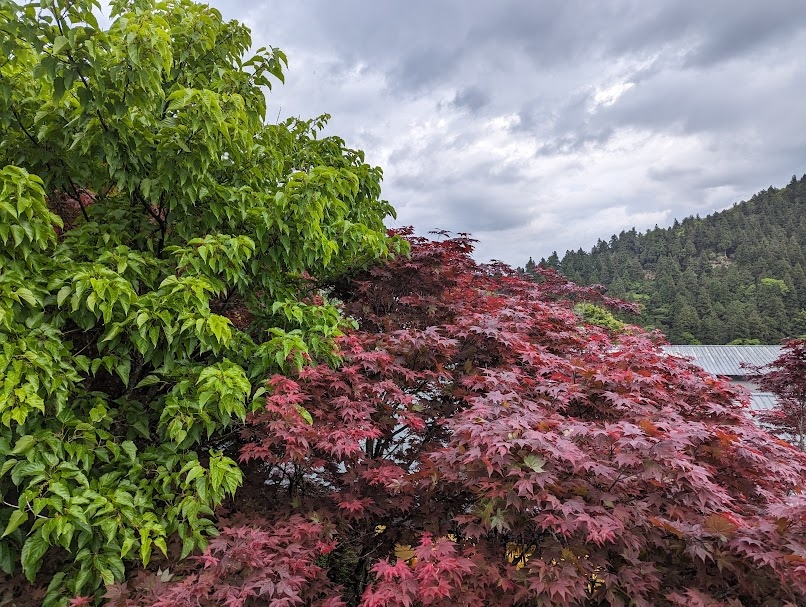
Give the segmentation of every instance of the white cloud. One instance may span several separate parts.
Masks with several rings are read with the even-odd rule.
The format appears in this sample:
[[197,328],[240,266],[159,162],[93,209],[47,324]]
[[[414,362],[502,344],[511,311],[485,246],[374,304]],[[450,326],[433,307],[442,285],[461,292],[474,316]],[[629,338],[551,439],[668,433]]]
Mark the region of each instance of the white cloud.
[[636,85],[632,82],[626,81],[628,82],[619,82],[611,85],[604,89],[597,90],[593,97],[593,106],[590,111],[594,111],[599,106],[611,106],[617,101],[620,96]]
[[494,2],[357,0],[300,2],[211,0],[225,17],[247,20],[257,46],[277,45],[288,53],[290,65],[286,86],[276,87],[269,99],[268,116],[333,114],[330,131],[367,152],[367,160],[385,168],[384,194],[398,209],[397,225],[413,224],[422,234],[433,228],[473,232],[479,240],[478,258],[497,257],[515,265],[559,251],[593,246],[597,239],[634,227],[644,229],[695,213],[710,214],[771,184],[784,185],[793,174],[806,172],[806,116],[801,107],[806,88],[806,4],[800,0],[768,0],[761,2],[666,0],[591,4],[583,0],[531,3],[508,0]]

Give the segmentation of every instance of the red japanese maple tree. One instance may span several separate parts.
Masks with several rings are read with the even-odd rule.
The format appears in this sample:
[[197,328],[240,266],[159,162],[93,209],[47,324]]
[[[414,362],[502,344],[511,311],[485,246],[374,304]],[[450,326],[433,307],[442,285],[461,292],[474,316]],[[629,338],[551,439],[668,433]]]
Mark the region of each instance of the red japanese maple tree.
[[582,323],[572,306],[582,299],[617,306],[596,290],[579,288],[546,269],[537,282],[525,280],[501,266],[480,266],[471,259],[472,241],[465,237],[432,241],[410,236],[412,256],[399,258],[332,287],[361,328],[341,339],[342,366],[307,366],[296,377],[272,377],[265,411],[250,418],[239,439],[247,485],[220,518],[221,532],[201,558],[173,569],[174,579],[116,598],[116,604],[146,604],[156,607],[228,605],[406,607],[418,606],[679,605],[806,605],[806,455],[754,426],[730,385],[660,351],[657,337],[630,326],[616,333]]
[[806,451],[806,339],[793,339],[785,343],[778,358],[768,366],[752,368],[758,373],[753,377],[761,388],[776,395],[779,403],[773,409],[758,413],[759,420],[775,432],[791,438],[801,451]]

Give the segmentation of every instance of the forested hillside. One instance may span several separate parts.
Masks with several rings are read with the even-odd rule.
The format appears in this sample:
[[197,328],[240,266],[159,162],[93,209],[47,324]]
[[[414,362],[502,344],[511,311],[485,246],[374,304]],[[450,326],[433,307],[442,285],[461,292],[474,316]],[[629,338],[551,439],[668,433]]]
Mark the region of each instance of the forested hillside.
[[[805,174],[799,181],[794,175],[788,186],[782,189],[769,188],[727,210],[704,217],[690,217],[667,228],[655,228],[642,234],[633,229],[616,234],[607,242],[600,240],[591,251],[568,251],[562,259],[555,254],[539,263],[557,268],[570,279],[584,285],[600,283],[606,286],[610,295],[642,303],[642,314],[630,322],[664,330],[672,343],[702,343],[713,344],[758,342],[776,343],[783,338],[806,333],[806,181]],[[535,262],[530,259],[526,270],[534,269]]]

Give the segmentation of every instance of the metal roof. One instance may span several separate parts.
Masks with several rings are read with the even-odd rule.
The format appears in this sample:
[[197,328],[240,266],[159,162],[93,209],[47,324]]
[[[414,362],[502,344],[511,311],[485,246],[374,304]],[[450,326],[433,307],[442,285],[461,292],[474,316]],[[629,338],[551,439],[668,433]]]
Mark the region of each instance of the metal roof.
[[777,404],[777,399],[772,393],[752,392],[750,399],[750,405],[752,410],[757,411],[773,409]]
[[780,354],[781,346],[777,345],[672,345],[663,347],[664,351],[672,355],[681,357],[692,358],[692,363],[715,375],[738,376],[744,376],[748,374],[748,370],[742,368],[741,363],[746,363],[752,365],[767,365],[773,362]]

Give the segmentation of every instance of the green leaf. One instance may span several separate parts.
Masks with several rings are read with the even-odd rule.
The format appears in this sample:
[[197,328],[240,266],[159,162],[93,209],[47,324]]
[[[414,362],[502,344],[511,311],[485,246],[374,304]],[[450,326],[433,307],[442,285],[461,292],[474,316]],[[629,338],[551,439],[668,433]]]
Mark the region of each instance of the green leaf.
[[525,465],[533,471],[537,473],[541,473],[544,472],[544,466],[546,462],[544,459],[534,454],[527,454],[523,459]]
[[18,288],[15,294],[18,298],[24,300],[32,306],[36,306],[40,304],[32,292],[27,288]]
[[148,375],[138,383],[135,387],[135,389],[139,389],[145,387],[146,387],[160,383],[160,378],[155,375]]
[[18,510],[14,510],[11,515],[8,523],[4,532],[1,537],[5,537],[15,531],[21,525],[27,521],[28,517],[27,513],[23,511]]
[[90,360],[87,356],[83,355],[75,355],[74,360],[75,364],[78,369],[86,373],[90,370]]
[[103,342],[111,341],[121,333],[123,328],[120,323],[114,323],[108,331],[102,341]]
[[129,376],[131,368],[131,362],[128,358],[123,360],[115,366],[115,370],[118,375],[125,386],[127,386],[129,382]]
[[18,460],[12,458],[5,461],[0,469],[0,478],[2,477],[17,464]]
[[154,545],[158,547],[163,554],[163,555],[168,556],[168,550],[166,542],[163,537],[158,537],[154,539]]
[[93,576],[93,572],[90,566],[85,566],[83,563],[81,568],[75,579],[75,591],[78,593],[84,588]]
[[194,549],[196,545],[195,540],[190,534],[183,539],[182,548],[180,556],[180,560],[186,558]]
[[197,464],[191,468],[186,477],[184,482],[185,486],[189,486],[191,482],[205,474],[205,470],[202,466]]
[[56,37],[53,44],[53,49],[52,51],[54,55],[59,54],[67,45],[68,47],[69,42],[68,38],[62,35]]
[[137,458],[137,449],[135,445],[132,441],[124,441],[121,445],[121,447],[128,456],[131,461],[135,462]]
[[208,326],[219,344],[227,344],[231,338],[231,332],[230,328],[231,322],[226,318],[215,314],[211,314],[207,321]]
[[225,466],[223,466],[220,457],[211,457],[210,462],[210,472],[211,486],[214,491],[218,491],[222,484],[227,471]]
[[57,481],[52,481],[49,485],[49,490],[56,495],[66,500],[70,500],[72,496],[71,495],[67,487],[63,482]]
[[33,535],[29,536],[23,546],[21,554],[21,562],[23,571],[29,582],[33,582],[38,571],[42,564],[42,558],[48,550],[49,545],[42,536],[41,529],[36,531]]
[[148,529],[141,529],[141,538],[140,555],[143,566],[147,566],[149,562],[151,557],[152,547],[152,540],[148,534]]
[[57,296],[57,307],[61,307],[64,302],[70,295],[72,291],[71,287],[68,285],[63,287],[58,291]]
[[9,575],[13,574],[18,557],[8,542],[0,542],[0,570]]
[[24,435],[18,439],[11,453],[12,455],[23,454],[27,453],[36,443],[37,441],[35,437],[31,435]]
[[115,582],[115,577],[113,573],[109,568],[105,567],[99,567],[98,571],[103,581],[106,586],[112,586]]
[[135,541],[134,537],[128,537],[124,538],[122,545],[121,552],[120,554],[121,558],[125,558],[130,551],[134,545]]
[[298,414],[303,417],[303,418],[309,425],[313,425],[313,420],[312,416],[309,411],[299,404],[295,404],[295,408]]

